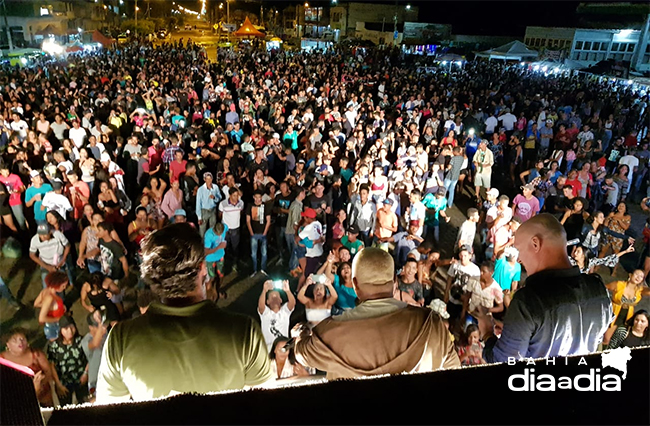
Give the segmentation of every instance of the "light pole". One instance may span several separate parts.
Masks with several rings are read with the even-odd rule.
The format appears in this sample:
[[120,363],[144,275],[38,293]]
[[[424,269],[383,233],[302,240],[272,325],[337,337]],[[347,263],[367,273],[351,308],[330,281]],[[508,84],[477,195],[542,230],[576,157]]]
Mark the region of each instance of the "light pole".
[[138,29],[137,24],[138,26],[138,5],[137,7],[138,0],[135,0],[135,35],[137,40]]
[[9,48],[10,51],[13,51],[13,45],[10,28],[8,24],[7,13],[5,2],[5,0],[2,0],[2,6],[3,10],[4,20],[7,36]]

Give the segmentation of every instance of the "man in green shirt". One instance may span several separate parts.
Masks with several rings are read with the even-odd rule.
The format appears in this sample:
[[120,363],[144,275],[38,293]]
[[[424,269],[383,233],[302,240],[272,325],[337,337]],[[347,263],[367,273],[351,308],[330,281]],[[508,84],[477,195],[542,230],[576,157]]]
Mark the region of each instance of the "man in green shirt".
[[446,222],[450,222],[450,217],[446,213],[447,204],[446,191],[444,187],[439,187],[435,195],[431,193],[427,194],[422,202],[427,210],[425,219],[426,235],[432,229],[434,233],[434,238],[436,242],[439,242],[439,216],[442,216]]
[[141,266],[142,277],[160,297],[160,303],[153,302],[145,314],[137,318],[119,323],[112,328],[104,348],[97,385],[97,403],[102,404],[121,402],[131,400],[140,401],[189,392],[206,393],[263,385],[273,377],[265,342],[259,324],[249,317],[223,312],[208,297],[209,286],[202,239],[198,232],[186,222],[168,226],[150,235],[142,244],[143,262]]
[[355,225],[351,225],[347,231],[347,235],[344,235],[341,240],[341,244],[345,247],[349,249],[352,259],[360,251],[365,247],[362,241],[357,238],[360,232],[358,227]]

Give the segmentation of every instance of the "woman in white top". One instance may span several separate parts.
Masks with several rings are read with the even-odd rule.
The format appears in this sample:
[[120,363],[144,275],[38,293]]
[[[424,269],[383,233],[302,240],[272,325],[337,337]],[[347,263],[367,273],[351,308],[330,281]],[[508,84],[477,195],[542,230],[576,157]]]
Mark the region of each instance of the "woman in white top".
[[[301,289],[298,295],[298,299],[305,307],[307,320],[312,328],[320,322],[330,316],[332,307],[338,298],[338,295],[331,282],[328,278],[323,275],[312,275],[307,278],[306,283]],[[315,284],[314,280],[318,281]]]
[[90,158],[88,150],[85,148],[81,148],[79,151],[79,155],[78,166],[82,173],[81,180],[86,183],[87,183],[91,191],[93,190],[95,179],[95,166],[96,162],[94,158]]

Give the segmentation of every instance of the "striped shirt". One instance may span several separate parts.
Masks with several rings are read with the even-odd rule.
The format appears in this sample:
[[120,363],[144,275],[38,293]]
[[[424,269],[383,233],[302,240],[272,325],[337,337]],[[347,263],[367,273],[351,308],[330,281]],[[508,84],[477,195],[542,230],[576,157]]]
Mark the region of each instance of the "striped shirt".
[[228,226],[228,228],[232,230],[240,228],[241,214],[244,208],[244,202],[240,199],[236,204],[232,204],[229,199],[221,201],[219,205],[219,210],[222,214],[222,220],[224,224]]

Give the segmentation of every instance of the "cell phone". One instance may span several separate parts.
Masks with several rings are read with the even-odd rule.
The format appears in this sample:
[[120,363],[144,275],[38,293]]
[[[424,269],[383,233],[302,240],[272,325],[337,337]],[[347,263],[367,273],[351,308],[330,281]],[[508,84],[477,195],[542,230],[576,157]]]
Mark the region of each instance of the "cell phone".
[[273,287],[276,289],[282,289],[283,287],[283,282],[280,280],[274,280],[273,283]]
[[295,340],[294,338],[290,338],[285,344],[285,346],[280,350],[283,352],[287,352],[294,348],[295,346]]
[[323,274],[314,274],[312,277],[312,281],[316,284],[324,284],[326,281],[326,276]]

